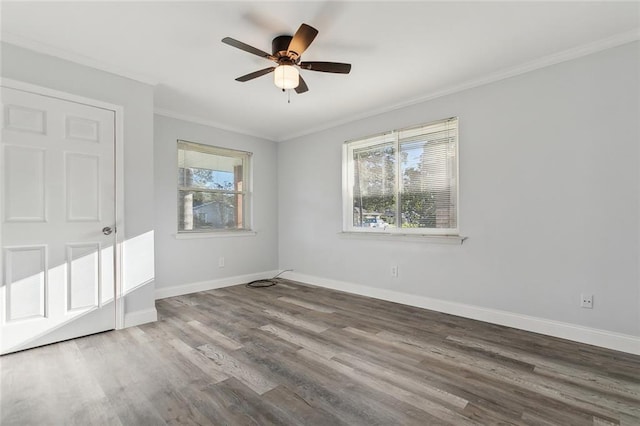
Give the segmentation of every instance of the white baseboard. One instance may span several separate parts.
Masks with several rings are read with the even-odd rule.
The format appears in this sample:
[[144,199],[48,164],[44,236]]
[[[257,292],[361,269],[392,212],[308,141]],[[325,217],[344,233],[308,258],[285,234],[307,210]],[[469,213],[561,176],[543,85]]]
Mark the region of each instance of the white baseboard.
[[250,282],[254,280],[270,278],[274,276],[280,271],[275,270],[273,271],[266,271],[258,273],[243,275],[228,277],[212,280],[203,281],[185,284],[177,286],[158,288],[155,291],[155,299],[160,299],[203,291],[226,287]]
[[131,327],[151,322],[157,321],[157,312],[155,308],[151,308],[144,310],[136,311],[129,313],[125,313],[124,320],[124,328]]
[[573,324],[524,315],[515,313],[420,296],[383,289],[292,272],[288,272],[282,275],[285,278],[317,286],[408,305],[486,322],[515,328],[592,345],[629,353],[640,355],[640,337],[591,328]]

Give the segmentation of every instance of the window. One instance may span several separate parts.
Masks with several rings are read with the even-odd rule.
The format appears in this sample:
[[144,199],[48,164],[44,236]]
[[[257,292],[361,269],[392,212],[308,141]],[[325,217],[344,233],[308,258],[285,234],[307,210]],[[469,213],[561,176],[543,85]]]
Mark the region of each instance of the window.
[[345,143],[343,152],[344,230],[348,232],[378,232],[407,234],[458,235],[458,118],[452,118],[425,125],[391,132]]
[[215,147],[178,140],[178,233],[250,230],[249,218],[250,196],[249,174],[251,153]]

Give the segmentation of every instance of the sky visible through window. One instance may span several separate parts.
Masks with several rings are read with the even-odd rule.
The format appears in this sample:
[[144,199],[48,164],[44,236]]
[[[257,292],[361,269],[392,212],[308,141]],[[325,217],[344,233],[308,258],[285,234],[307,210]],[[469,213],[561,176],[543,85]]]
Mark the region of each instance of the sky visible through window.
[[222,188],[233,187],[234,183],[234,176],[233,172],[219,171],[213,170],[211,180],[210,182],[211,188],[224,187]]
[[195,168],[190,168],[191,172],[191,185],[199,188],[233,190],[234,188],[234,172]]
[[420,163],[423,150],[422,148],[415,148],[405,151],[407,154],[406,160],[404,162],[406,168],[413,168],[417,169]]

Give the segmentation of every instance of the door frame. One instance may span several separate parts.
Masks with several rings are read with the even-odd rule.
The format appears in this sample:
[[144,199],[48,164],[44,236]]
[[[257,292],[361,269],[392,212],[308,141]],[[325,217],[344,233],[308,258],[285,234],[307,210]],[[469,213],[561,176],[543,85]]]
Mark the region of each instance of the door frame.
[[[115,144],[114,148],[115,186],[115,216],[116,240],[114,249],[115,321],[116,329],[124,329],[124,318],[125,308],[124,303],[122,267],[123,263],[123,245],[125,241],[124,188],[124,108],[120,105],[113,104],[37,85],[3,77],[0,81],[0,86],[34,94],[82,104],[114,112],[114,128]],[[0,220],[0,236],[2,233],[2,224]],[[0,156],[4,154],[0,149]],[[0,258],[0,267],[2,260]]]

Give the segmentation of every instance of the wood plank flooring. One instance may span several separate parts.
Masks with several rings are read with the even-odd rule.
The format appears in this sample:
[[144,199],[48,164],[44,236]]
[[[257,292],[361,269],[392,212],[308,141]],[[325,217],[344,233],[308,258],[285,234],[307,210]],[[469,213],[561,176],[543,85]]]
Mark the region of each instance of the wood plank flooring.
[[238,286],[158,300],[159,322],[95,335],[0,357],[1,383],[0,424],[5,425],[143,425],[182,424],[215,425],[466,425],[491,424],[562,425],[640,425],[640,357],[439,313],[281,280],[275,287],[254,289]]

